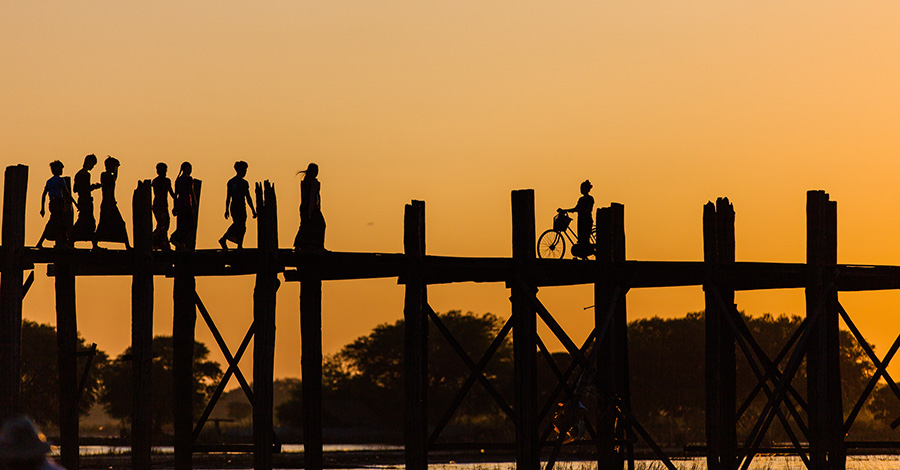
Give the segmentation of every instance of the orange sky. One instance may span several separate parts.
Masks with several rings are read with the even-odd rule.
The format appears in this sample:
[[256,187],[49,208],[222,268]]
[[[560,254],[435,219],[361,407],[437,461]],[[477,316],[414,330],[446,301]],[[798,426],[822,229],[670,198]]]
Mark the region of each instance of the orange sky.
[[[294,174],[312,160],[320,164],[327,248],[339,251],[402,252],[402,206],[412,199],[426,200],[428,253],[464,256],[510,256],[510,190],[535,188],[538,231],[549,227],[555,207],[575,205],[579,183],[589,177],[598,206],[614,201],[626,204],[627,258],[642,260],[702,260],[701,212],[705,201],[728,195],[736,207],[737,259],[743,261],[802,262],[805,258],[805,191],[824,188],[838,203],[839,263],[900,264],[897,236],[900,106],[900,5],[893,2],[717,2],[709,0],[624,2],[418,1],[111,2],[78,3],[0,0],[0,122],[3,164],[30,164],[28,244],[35,244],[44,223],[37,213],[48,161],[61,158],[72,176],[87,152],[121,159],[118,197],[124,218],[130,222],[130,196],[138,179],[152,177],[158,160],[173,168],[188,159],[204,185],[198,245],[211,248],[228,224],[222,217],[225,189],[234,160],[247,160],[250,181],[271,180],[278,190],[281,246],[289,246],[297,227],[298,178]],[[403,289],[393,280],[328,282],[324,289],[324,345],[330,353],[381,323],[401,317]],[[130,344],[129,278],[78,279],[79,331],[113,356]],[[234,350],[250,322],[253,277],[199,280],[198,290]],[[883,352],[900,328],[898,293],[841,294],[844,305]],[[508,292],[500,285],[432,286],[428,295],[435,310],[459,309],[508,315]],[[701,288],[635,290],[628,295],[630,318],[679,315],[704,308]],[[298,286],[286,283],[279,292],[276,376],[299,376]],[[539,295],[576,338],[587,335],[591,288],[543,289]],[[798,291],[738,294],[739,307],[752,313],[803,313],[803,293]],[[25,302],[25,317],[55,324],[52,281],[39,266],[36,283]],[[171,280],[157,279],[156,333],[171,334]],[[212,336],[198,324],[198,339],[212,346]],[[250,227],[247,246],[255,246],[255,226]]]

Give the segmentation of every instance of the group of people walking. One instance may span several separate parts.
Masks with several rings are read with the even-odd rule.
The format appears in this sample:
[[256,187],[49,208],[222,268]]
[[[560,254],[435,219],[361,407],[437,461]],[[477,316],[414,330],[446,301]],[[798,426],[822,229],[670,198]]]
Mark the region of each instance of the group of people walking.
[[[117,206],[115,198],[115,187],[120,163],[115,157],[109,156],[103,161],[105,169],[100,176],[100,183],[91,183],[90,171],[97,165],[98,159],[93,153],[85,157],[82,168],[75,175],[72,189],[77,196],[77,200],[73,199],[72,193],[62,175],[64,165],[58,159],[50,164],[52,176],[47,182],[42,195],[41,208],[41,216],[45,216],[45,204],[49,195],[50,218],[36,247],[41,248],[45,240],[52,240],[58,244],[65,241],[90,241],[93,248],[98,248],[98,241],[125,243],[126,248],[130,248],[124,220]],[[101,188],[101,202],[99,224],[94,217],[94,205],[92,192]],[[69,228],[71,220],[71,203],[75,203],[78,210],[78,217],[74,224]]]
[[[42,248],[45,240],[55,241],[57,245],[64,242],[90,241],[93,249],[99,249],[98,241],[124,243],[126,248],[130,249],[125,223],[117,206],[115,195],[115,188],[120,162],[109,155],[104,161],[105,171],[100,174],[100,183],[92,183],[90,171],[99,163],[94,153],[85,157],[82,169],[76,173],[71,191],[62,175],[64,165],[58,159],[50,164],[52,176],[45,184],[41,204],[41,216],[45,217],[45,207],[49,196],[50,217],[36,247]],[[152,235],[153,249],[168,250],[173,246],[177,250],[193,250],[196,239],[197,202],[191,164],[187,161],[181,164],[174,186],[167,176],[168,166],[161,162],[156,165],[157,176],[152,181],[152,211],[157,223]],[[324,251],[324,238],[325,222],[321,210],[320,185],[317,178],[318,165],[311,163],[302,173],[300,214],[301,224],[294,242],[295,250]],[[231,219],[231,224],[218,242],[223,250],[229,250],[229,242],[242,250],[246,227],[248,206],[253,219],[258,217],[246,178],[248,164],[242,160],[234,163],[235,175],[226,184],[225,219]],[[99,222],[95,221],[92,191],[102,189]],[[173,199],[172,214],[176,219],[176,230],[170,235],[169,197]],[[78,219],[72,224],[72,202],[77,206]],[[72,192],[78,197],[73,199]]]

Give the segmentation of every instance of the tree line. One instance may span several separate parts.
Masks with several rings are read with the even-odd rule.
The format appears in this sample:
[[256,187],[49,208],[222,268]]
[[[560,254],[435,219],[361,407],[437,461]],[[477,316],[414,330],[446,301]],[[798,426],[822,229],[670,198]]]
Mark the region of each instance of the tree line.
[[[704,315],[701,311],[678,318],[663,319],[656,317],[629,322],[628,340],[631,401],[634,414],[659,442],[678,444],[705,441],[704,350]],[[403,413],[403,320],[376,326],[372,332],[344,346],[339,352],[326,356],[323,366],[323,421],[333,440],[401,441]],[[447,441],[508,442],[514,438],[514,425],[500,404],[481,384],[475,383],[460,402],[456,396],[469,377],[469,368],[433,323],[429,325],[427,413],[430,427],[447,421],[441,438]],[[56,343],[54,327],[26,321],[23,326],[23,406],[41,425],[52,425],[58,418],[56,375]],[[92,364],[83,386],[80,409],[84,414],[97,402],[112,416],[127,423],[131,415],[131,350],[111,359],[98,349],[94,356],[79,357],[79,368]],[[487,351],[505,322],[495,315],[450,311],[437,316],[475,362]],[[153,432],[162,436],[172,421],[172,338],[161,336],[153,339]],[[896,437],[888,424],[900,415],[900,402],[883,382],[875,389],[847,439],[883,439]],[[846,416],[876,369],[849,332],[840,331],[843,402]],[[543,353],[538,362],[539,403],[550,403],[544,425],[548,425],[558,403],[566,401],[566,394],[557,394],[557,373],[572,369],[571,384],[582,374],[567,353]],[[759,345],[773,359],[801,324],[801,317],[765,315],[743,318]],[[500,345],[482,372],[506,405],[512,405],[514,395],[512,339],[510,334]],[[199,415],[222,375],[221,366],[209,359],[209,349],[196,341],[194,355],[194,411]],[[302,429],[302,383],[292,380],[287,400],[276,407],[276,422],[284,428]],[[756,385],[756,379],[739,349],[737,353],[738,405]],[[738,437],[746,435],[765,403],[763,394],[756,395],[739,422]],[[587,422],[594,424],[599,393],[595,388],[582,400]],[[805,367],[801,367],[792,384],[805,397],[806,380]],[[773,443],[786,440],[786,434],[775,424],[768,437]],[[79,338],[79,349],[88,349],[85,339]],[[458,404],[452,416],[448,411],[456,400]],[[234,415],[246,415],[248,410],[234,410]]]

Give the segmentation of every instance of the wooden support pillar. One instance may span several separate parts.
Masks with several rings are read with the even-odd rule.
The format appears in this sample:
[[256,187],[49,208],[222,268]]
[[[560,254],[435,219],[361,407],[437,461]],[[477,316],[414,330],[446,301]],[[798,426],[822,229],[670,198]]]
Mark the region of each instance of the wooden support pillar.
[[174,301],[173,338],[173,377],[174,397],[173,407],[175,415],[173,424],[174,430],[174,461],[175,470],[190,470],[192,465],[193,427],[192,405],[193,361],[197,310],[196,305],[196,282],[193,268],[194,256],[193,251],[196,247],[196,236],[198,229],[198,219],[202,181],[194,178],[193,183],[195,202],[193,209],[195,222],[193,233],[189,234],[186,244],[189,251],[175,253],[173,292]]
[[132,354],[133,376],[133,405],[131,429],[132,447],[132,469],[137,470],[151,470],[152,420],[151,370],[152,366],[153,308],[154,292],[153,277],[151,185],[150,180],[138,181],[138,185],[133,195],[133,245],[134,267],[132,282]]
[[192,403],[193,361],[196,318],[197,314],[196,301],[196,283],[193,267],[194,253],[187,251],[174,253],[174,281],[173,292],[174,308],[173,331],[173,376],[174,396],[173,400],[174,422],[174,470],[191,470],[192,466],[193,423],[192,414]]
[[811,324],[810,341],[807,355],[810,461],[815,469],[843,470],[846,465],[846,454],[844,444],[841,389],[839,337],[839,318],[837,292],[833,282],[836,275],[837,253],[837,228],[836,205],[824,191],[809,191],[807,195],[807,265],[809,277],[806,289],[807,318],[819,317]]
[[189,234],[186,245],[190,250],[196,249],[196,245],[197,233],[199,229],[199,210],[202,185],[202,181],[198,179],[193,179],[193,186],[195,201],[193,209],[194,221],[194,228],[193,233]]
[[732,280],[724,274],[735,261],[734,210],[727,198],[719,198],[714,205],[711,201],[705,205],[703,214],[704,258],[708,272],[708,283],[704,285],[705,300],[706,423],[707,455],[708,469],[713,470],[732,470],[736,468],[737,439],[736,434],[736,371],[734,335],[725,316],[731,314],[722,307],[731,308],[734,304],[734,292]]
[[279,286],[278,271],[277,203],[273,185],[266,181],[263,185],[255,184],[258,216],[258,267],[254,292],[254,323],[255,327],[253,365],[254,388],[253,399],[254,470],[271,470],[273,466],[273,397],[276,293]]
[[2,231],[0,245],[0,422],[19,412],[19,402],[21,375],[21,340],[24,260],[23,255],[25,239],[25,215],[28,171],[28,167],[24,165],[6,167],[3,204]]
[[514,281],[510,286],[513,323],[514,373],[515,388],[516,434],[516,470],[540,470],[540,450],[538,413],[536,364],[537,360],[537,320],[535,307],[529,299],[536,291],[531,280],[535,254],[534,190],[518,190],[512,192],[512,244],[515,275],[521,276],[528,287],[521,287]]
[[[597,357],[597,385],[600,392],[598,409],[599,431],[597,444],[598,468],[621,469],[624,463],[623,444],[627,441],[626,428],[621,417],[607,411],[617,400],[624,406],[630,407],[630,391],[627,342],[627,312],[622,282],[615,264],[625,262],[624,206],[614,202],[610,207],[598,209],[596,218],[597,242],[598,278],[594,285],[595,297],[595,328],[600,334],[610,312],[610,306],[615,305],[604,337],[597,338],[600,348]],[[629,447],[629,462],[633,461]]]
[[405,207],[404,220],[404,251],[408,258],[408,268],[404,281],[406,285],[404,311],[405,335],[404,363],[405,389],[404,426],[405,458],[406,470],[424,470],[428,468],[427,453],[427,415],[426,411],[428,378],[427,369],[428,321],[424,310],[427,303],[427,286],[424,278],[423,261],[425,254],[425,206],[423,201],[414,201]]
[[[65,468],[75,470],[79,469],[79,395],[78,350],[75,275],[69,251],[73,244],[67,240],[55,242],[54,249],[58,251],[55,260],[55,285],[57,324],[58,370],[60,455],[60,462]],[[66,234],[71,228],[72,218],[70,213],[62,215],[66,227]]]
[[322,344],[321,311],[322,281],[317,279],[307,279],[300,282],[301,344],[301,370],[303,410],[304,450],[304,468],[308,470],[321,470],[323,466],[322,409]]

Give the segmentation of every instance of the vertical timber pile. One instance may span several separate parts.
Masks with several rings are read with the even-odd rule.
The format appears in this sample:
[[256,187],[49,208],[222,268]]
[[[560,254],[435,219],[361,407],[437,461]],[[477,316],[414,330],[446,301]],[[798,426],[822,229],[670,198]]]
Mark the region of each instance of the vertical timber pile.
[[847,464],[842,429],[843,420],[839,358],[839,319],[837,291],[834,285],[837,260],[837,229],[836,202],[829,200],[828,194],[823,191],[809,191],[807,203],[807,266],[809,278],[806,289],[807,316],[810,320],[810,341],[807,359],[810,460],[815,469],[843,470]]
[[174,397],[173,401],[174,421],[174,448],[175,470],[190,470],[192,466],[192,425],[192,375],[195,328],[197,312],[195,299],[196,293],[196,282],[192,265],[193,253],[186,251],[175,253],[173,294],[174,302],[173,337],[173,375]]
[[134,268],[132,280],[132,356],[133,378],[132,445],[132,469],[137,470],[151,470],[152,401],[151,386],[154,287],[153,280],[151,185],[150,180],[141,180],[133,194],[133,244]]
[[[71,257],[72,243],[68,240],[55,242],[55,249],[62,248],[63,252],[57,255],[54,260],[55,268],[55,283],[57,326],[58,368],[59,410],[60,462],[65,468],[75,470],[79,469],[79,398],[77,358],[78,354],[76,296],[74,267]],[[67,232],[71,229],[72,217],[63,214]],[[67,204],[67,207],[71,213],[71,205]],[[72,187],[67,180],[67,187]]]
[[598,348],[596,381],[599,393],[598,420],[599,432],[597,444],[598,468],[622,469],[624,463],[623,454],[616,450],[627,440],[625,423],[614,413],[610,412],[616,400],[621,400],[623,406],[630,406],[630,395],[627,341],[627,311],[619,273],[615,266],[625,260],[624,206],[614,202],[610,207],[598,209],[596,221],[597,239],[596,255],[598,262],[598,279],[594,284],[595,302],[595,327],[599,336],[607,319],[607,315],[612,314],[604,336],[595,339]]
[[254,292],[254,316],[255,334],[253,364],[254,387],[253,399],[254,470],[271,470],[273,466],[273,387],[275,332],[275,320],[276,294],[279,284],[277,220],[277,207],[274,187],[266,180],[262,186],[257,183],[255,188],[258,214],[258,267]]
[[315,255],[307,255],[305,263],[301,266],[300,299],[301,359],[301,372],[303,415],[304,455],[304,469],[309,470],[321,470],[324,464],[323,457],[322,414],[322,317],[321,313],[322,291],[322,283],[318,273],[317,260],[310,262],[311,257],[319,258]]
[[24,165],[7,166],[5,173],[2,225],[2,248],[0,248],[0,422],[20,411],[19,404],[21,373],[21,340],[24,260],[23,256],[25,237],[25,214],[28,172],[28,167]]
[[423,260],[425,253],[425,206],[423,201],[414,201],[405,206],[404,221],[404,249],[408,262],[408,266],[404,281],[405,287],[404,319],[405,327],[404,371],[405,381],[404,433],[406,470],[424,470],[428,467],[427,456],[427,416],[426,412],[428,323],[424,308],[427,303],[427,290],[424,274]]
[[199,212],[201,181],[194,178],[195,203],[194,207],[195,221],[193,233],[188,235],[188,250],[175,253],[174,261],[173,304],[174,315],[173,322],[173,380],[174,396],[173,400],[174,422],[174,470],[190,470],[192,465],[193,428],[192,397],[194,346],[197,311],[196,302],[196,281],[193,266],[197,227],[196,216]]
[[723,309],[734,306],[734,290],[729,268],[735,261],[734,210],[727,198],[719,198],[714,205],[711,201],[705,205],[703,215],[704,258],[707,268],[707,282],[704,286],[705,294],[705,328],[707,465],[709,470],[733,470],[736,466],[737,439],[736,434],[736,374],[735,341],[734,335],[725,316],[732,313]]
[[194,217],[194,230],[188,237],[186,245],[190,250],[194,250],[196,247],[196,241],[199,219],[199,209],[202,186],[202,181],[198,179],[193,179],[193,186],[195,201],[193,213]]
[[529,299],[535,294],[536,290],[533,286],[532,273],[535,257],[535,239],[534,194],[533,190],[517,190],[512,192],[512,234],[514,275],[522,276],[526,287],[522,287],[516,282],[510,283],[513,323],[514,375],[515,390],[516,428],[516,470],[540,470],[540,444],[538,430],[537,376],[536,372],[537,352],[537,319],[535,307]]

